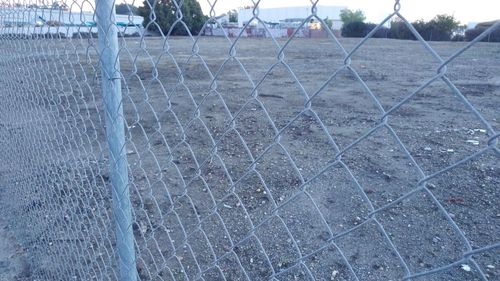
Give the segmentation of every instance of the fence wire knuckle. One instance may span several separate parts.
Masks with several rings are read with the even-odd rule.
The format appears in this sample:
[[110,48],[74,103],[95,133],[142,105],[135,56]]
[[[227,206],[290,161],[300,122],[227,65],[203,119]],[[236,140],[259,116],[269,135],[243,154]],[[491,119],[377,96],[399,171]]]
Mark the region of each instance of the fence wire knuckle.
[[[482,43],[500,28],[498,20],[468,43],[429,42],[405,16],[404,1],[396,0],[386,8],[387,16],[361,39],[341,38],[322,16],[323,0],[306,1],[308,14],[284,34],[265,19],[265,4],[255,0],[244,10],[249,21],[235,30],[220,17],[225,0],[203,1],[209,16],[204,16],[200,31],[192,28],[196,0],[99,1],[8,1],[0,1],[0,136],[0,212],[24,250],[29,266],[29,280],[428,280],[498,280],[500,150],[498,113],[500,80],[492,65],[500,63],[500,53],[494,43]],[[378,39],[375,35],[394,22],[407,29],[413,41]],[[319,24],[324,38],[315,38],[318,31]]]

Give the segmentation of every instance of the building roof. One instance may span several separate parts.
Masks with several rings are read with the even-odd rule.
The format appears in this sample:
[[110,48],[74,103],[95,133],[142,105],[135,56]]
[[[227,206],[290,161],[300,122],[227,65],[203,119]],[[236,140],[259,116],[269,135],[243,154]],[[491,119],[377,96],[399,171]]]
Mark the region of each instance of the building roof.
[[482,22],[477,24],[476,27],[477,28],[488,28],[492,26],[496,23],[500,21],[500,20],[493,20],[495,21]]
[[[290,7],[268,8],[259,8],[258,12],[258,16],[262,21],[267,22],[277,22],[282,21],[286,19],[304,19],[308,18],[311,14],[311,6],[294,6]],[[324,19],[328,17],[329,19],[336,20],[340,18],[340,14],[341,10],[347,8],[343,6],[335,6],[317,5],[317,15],[320,19]],[[242,26],[250,21],[253,17],[253,8],[247,8],[242,8],[238,10],[238,22],[240,26]]]

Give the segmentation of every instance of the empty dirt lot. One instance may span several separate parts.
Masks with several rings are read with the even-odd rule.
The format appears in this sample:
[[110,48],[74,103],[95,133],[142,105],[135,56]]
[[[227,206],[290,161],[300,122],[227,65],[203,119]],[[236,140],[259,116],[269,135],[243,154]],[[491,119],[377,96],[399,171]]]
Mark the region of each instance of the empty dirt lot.
[[[196,42],[187,38],[122,39],[120,53],[131,198],[133,206],[139,277],[143,280],[270,280],[400,280],[405,276],[429,271],[457,262],[449,269],[414,280],[482,280],[475,263],[460,260],[471,250],[491,247],[472,256],[486,278],[499,279],[500,187],[499,147],[493,133],[500,130],[500,49],[497,44],[479,43],[447,65],[446,76],[435,78],[440,64],[419,42],[378,39],[369,40],[345,63],[345,54],[332,39],[293,39],[283,50],[286,40],[256,39],[230,39],[202,37]],[[9,151],[9,158],[19,162],[38,150],[35,167],[39,173],[29,184],[22,181],[22,173],[3,165],[3,200],[10,200],[15,194],[32,194],[38,185],[49,192],[8,204],[29,219],[45,239],[40,241],[15,218],[7,218],[25,243],[26,252],[54,261],[38,263],[33,258],[30,271],[35,276],[53,276],[63,265],[56,264],[70,247],[80,254],[66,259],[78,261],[73,274],[82,280],[113,280],[115,276],[109,188],[108,158],[104,136],[104,109],[99,86],[98,56],[87,40],[3,40],[0,64],[20,68],[17,74],[2,78],[6,93],[2,98],[11,98],[18,93],[26,93],[10,104],[23,109],[1,123],[31,143],[31,150],[23,153],[21,144]],[[430,43],[444,60],[466,43]],[[65,206],[60,208],[32,207],[30,200]],[[348,53],[360,40],[340,39],[342,45]],[[16,181],[26,193],[7,190]],[[434,81],[413,96],[413,92],[434,77]],[[42,124],[51,130],[37,132],[34,125]],[[452,165],[478,152],[477,156],[457,166]],[[32,138],[50,131],[40,142]],[[95,252],[110,258],[94,258]],[[44,253],[45,246],[57,249]],[[59,220],[64,225],[52,230]],[[26,121],[37,111],[34,121]]]

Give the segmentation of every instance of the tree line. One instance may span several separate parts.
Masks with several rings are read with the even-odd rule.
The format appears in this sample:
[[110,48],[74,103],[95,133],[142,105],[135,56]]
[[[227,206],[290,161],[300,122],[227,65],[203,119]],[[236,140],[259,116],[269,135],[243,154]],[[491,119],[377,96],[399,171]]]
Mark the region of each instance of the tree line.
[[[123,4],[116,5],[117,14],[138,14],[144,18],[143,25],[149,30],[166,34],[177,35],[197,35],[202,29],[208,17],[204,15],[197,0],[184,0],[181,7],[182,15],[182,22],[178,21],[177,6],[173,0],[144,0],[142,7],[136,7],[131,5]],[[419,20],[410,23],[413,27],[424,40],[429,41],[472,41],[489,27],[479,25],[472,29],[468,29],[457,20],[454,16],[448,15],[438,15],[429,21]],[[364,14],[361,10],[357,10],[343,9],[340,14],[340,18],[343,23],[341,31],[342,37],[364,37],[375,29],[377,25],[369,22],[365,22],[366,18]],[[416,40],[417,38],[408,25],[400,19],[391,20],[389,27],[385,26],[380,26],[373,35],[374,38],[388,38],[408,40]],[[500,27],[483,39],[483,41],[496,42],[500,42]],[[237,21],[237,10],[231,10],[228,14],[231,21]],[[331,29],[331,22],[328,18],[325,20]]]
[[[142,16],[144,19],[143,26],[151,31],[157,32],[161,32],[164,34],[170,33],[172,35],[197,35],[201,30],[208,17],[203,14],[201,7],[197,0],[184,0],[181,7],[182,17],[181,21],[178,20],[181,14],[177,12],[178,8],[173,0],[144,0],[142,6],[138,7],[126,4],[122,4],[116,5],[116,14],[126,14],[124,15],[136,14]],[[151,13],[153,9],[155,13]]]
[[[477,37],[489,27],[478,25],[477,27],[470,29],[460,23],[454,16],[448,15],[438,15],[429,21],[419,20],[412,22],[411,25],[425,41],[471,41]],[[341,11],[340,17],[343,24],[341,31],[342,37],[364,37],[375,29],[377,25],[373,23],[365,23],[366,17],[361,10],[352,11],[354,10],[345,9]],[[381,26],[373,35],[374,38],[389,38],[407,40],[417,40],[417,38],[408,25],[408,24],[399,18],[391,21],[389,27]],[[483,41],[496,42],[500,42],[500,28],[498,28],[483,39]]]

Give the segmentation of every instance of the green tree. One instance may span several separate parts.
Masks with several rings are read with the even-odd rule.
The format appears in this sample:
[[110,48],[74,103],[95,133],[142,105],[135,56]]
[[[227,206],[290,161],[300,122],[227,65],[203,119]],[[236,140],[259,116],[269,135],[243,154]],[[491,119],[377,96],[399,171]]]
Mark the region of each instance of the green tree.
[[[189,35],[189,33],[196,35],[200,32],[205,22],[209,18],[203,14],[201,8],[197,0],[149,0],[145,0],[143,6],[139,8],[138,13],[145,18],[143,25],[152,31],[159,31],[158,28],[166,35],[169,31],[171,35]],[[174,25],[177,19],[177,15],[176,13],[177,9],[175,3],[179,5],[182,3],[181,9],[182,15],[182,21],[187,26],[188,31],[180,21]],[[154,13],[150,10],[154,6]],[[153,24],[151,23],[152,19],[155,19]]]
[[410,40],[415,40],[416,38],[409,28],[406,25],[401,19],[397,18],[392,21],[391,21],[390,25],[389,38],[399,39]]
[[450,40],[454,32],[458,30],[460,26],[460,21],[456,20],[454,16],[448,15],[442,14],[444,15],[438,15],[429,22],[430,28],[432,33],[436,34],[438,35],[434,35],[434,38],[430,37],[429,40],[447,41]]
[[328,18],[330,17],[327,17],[323,20],[329,29],[332,29],[333,25],[333,21],[330,19]]
[[[438,15],[431,20],[427,22],[423,20],[418,20],[412,23],[411,24],[424,40],[429,41],[448,41],[452,39],[454,34],[463,34],[464,27],[453,16],[445,15]],[[402,20],[395,20],[391,22],[390,33],[390,38],[416,40],[416,37],[410,30]]]
[[453,16],[445,15],[438,15],[428,22],[421,20],[411,23],[414,27],[422,37],[424,40],[431,41],[448,41],[452,39],[453,34],[460,31],[461,27],[460,22],[456,20]]
[[340,13],[340,18],[343,23],[344,26],[350,23],[355,22],[363,22],[366,20],[366,16],[364,15],[363,11],[359,10],[354,11],[349,9],[342,9]]
[[364,37],[366,34],[367,26],[364,22],[358,21],[354,21],[356,22],[351,22],[342,26],[341,33],[342,37]]
[[123,3],[115,6],[116,12],[116,14],[123,15],[128,15],[133,14],[131,15],[137,14],[138,8],[130,4],[128,5]]

